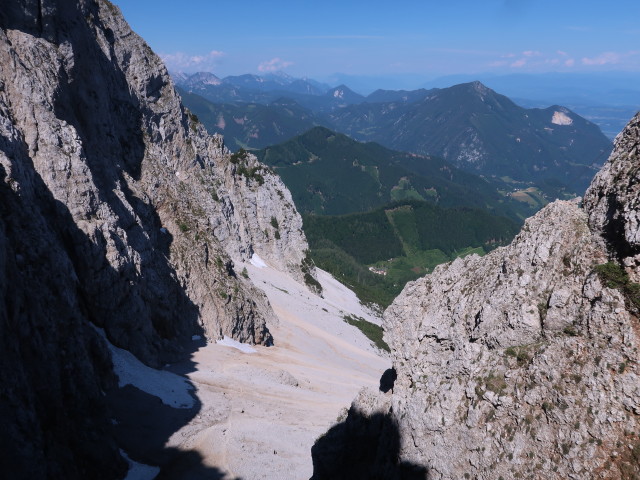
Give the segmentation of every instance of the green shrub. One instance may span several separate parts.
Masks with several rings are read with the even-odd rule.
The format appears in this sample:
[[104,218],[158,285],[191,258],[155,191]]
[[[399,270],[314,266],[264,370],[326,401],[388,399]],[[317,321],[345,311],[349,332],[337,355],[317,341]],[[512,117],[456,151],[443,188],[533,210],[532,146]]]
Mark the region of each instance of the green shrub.
[[261,171],[262,167],[258,166],[250,168],[248,168],[243,165],[238,168],[237,171],[238,174],[243,176],[248,179],[256,181],[259,185],[263,185],[265,181],[263,176],[257,172]]
[[507,386],[503,376],[496,375],[492,372],[484,379],[485,387],[486,389],[491,391],[499,395],[502,393]]
[[197,129],[197,125],[199,122],[199,118],[194,113],[190,112],[188,112],[189,121],[191,130],[195,132]]
[[247,152],[242,148],[240,148],[237,152],[231,155],[229,159],[231,163],[236,164],[238,164],[241,160],[245,160],[247,156]]
[[527,351],[526,347],[510,347],[505,350],[505,353],[507,356],[515,358],[519,366],[524,365],[530,361],[530,357]]
[[609,288],[616,289],[623,293],[627,307],[636,311],[640,310],[640,285],[631,281],[627,273],[622,266],[614,262],[608,262],[601,265],[597,265],[594,269],[603,283]]

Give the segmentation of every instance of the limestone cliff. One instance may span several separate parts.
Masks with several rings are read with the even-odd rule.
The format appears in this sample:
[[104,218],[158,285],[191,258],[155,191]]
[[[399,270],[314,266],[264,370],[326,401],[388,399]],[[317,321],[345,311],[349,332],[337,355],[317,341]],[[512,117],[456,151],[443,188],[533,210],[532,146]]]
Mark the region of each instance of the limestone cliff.
[[[616,148],[609,161],[590,186],[582,209],[577,202],[556,201],[528,220],[514,242],[483,257],[471,256],[437,267],[433,273],[408,285],[384,314],[385,339],[390,345],[397,377],[391,394],[361,395],[353,405],[350,417],[373,411],[389,417],[399,435],[399,455],[393,462],[424,466],[426,472],[410,478],[447,479],[474,478],[486,479],[535,478],[637,478],[640,474],[640,381],[638,363],[640,325],[637,317],[640,287],[631,281],[637,277],[638,221],[639,116],[634,119],[616,141]],[[627,273],[617,264],[623,260]]]
[[92,326],[103,327],[109,342],[128,350],[152,367],[182,357],[194,333],[214,340],[225,334],[243,342],[268,344],[273,341],[266,322],[274,317],[266,298],[234,268],[234,260],[246,260],[254,254],[302,279],[306,245],[301,220],[281,179],[250,157],[232,157],[220,137],[207,135],[203,127],[184,109],[162,62],[128,26],[117,8],[106,0],[29,0],[9,2],[0,9],[0,299],[0,373],[3,386],[0,398],[3,465],[15,465],[16,478],[78,478],[113,478],[127,469],[109,436],[102,393],[115,385],[108,350]]
[[602,238],[611,255],[623,264],[636,281],[640,280],[640,176],[640,163],[638,159],[640,155],[640,116],[636,115],[616,139],[616,147],[609,161],[596,176],[585,194],[584,201],[585,208],[589,213],[589,224],[592,229],[601,233]]

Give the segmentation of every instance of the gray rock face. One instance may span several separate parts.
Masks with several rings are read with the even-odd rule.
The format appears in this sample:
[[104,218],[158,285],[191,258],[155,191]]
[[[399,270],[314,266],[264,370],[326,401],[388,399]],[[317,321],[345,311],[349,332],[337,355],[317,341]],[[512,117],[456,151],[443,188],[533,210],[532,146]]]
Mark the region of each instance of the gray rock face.
[[640,264],[640,212],[639,208],[640,194],[640,164],[639,160],[640,136],[640,114],[637,114],[615,140],[615,149],[609,161],[595,177],[584,198],[585,209],[589,211],[589,226],[596,231],[602,232],[602,236],[610,252],[624,264],[636,281],[640,280],[639,270]]
[[301,266],[307,247],[300,218],[282,181],[251,157],[234,160],[218,136],[208,136],[202,126],[183,107],[163,64],[128,26],[117,8],[105,0],[32,0],[4,5],[0,14],[0,291],[1,373],[5,395],[0,397],[3,465],[16,464],[15,478],[69,478],[115,478],[127,469],[110,437],[102,393],[115,385],[107,349],[91,325],[103,328],[109,340],[153,367],[185,356],[184,346],[195,333],[215,340],[225,334],[242,342],[269,344],[273,341],[266,324],[274,315],[263,294],[234,270],[234,260],[246,260],[256,253],[269,263],[303,278]]
[[637,149],[639,134],[637,116],[616,140],[616,150],[587,193],[584,210],[575,202],[556,201],[528,220],[512,244],[482,257],[470,256],[436,268],[432,274],[409,284],[384,314],[385,341],[390,345],[397,376],[392,394],[363,395],[352,405],[352,411],[372,411],[392,415],[400,435],[399,460],[427,467],[428,479],[496,478],[636,478],[640,473],[640,380],[637,362],[640,343],[640,327],[636,314],[625,295],[598,274],[595,267],[613,258],[623,259],[630,273],[636,271],[638,189],[635,178],[640,162]]
[[[196,319],[212,339],[224,333],[239,340],[259,343],[271,341],[265,325],[270,310],[248,283],[234,275],[229,258],[246,259],[256,252],[277,266],[298,272],[306,246],[300,219],[281,180],[249,158],[247,165],[255,177],[239,174],[220,138],[210,136],[184,111],[164,66],[139,37],[132,33],[115,7],[106,2],[46,2],[39,14],[27,8],[24,18],[9,17],[0,37],[2,66],[0,103],[4,138],[12,138],[12,146],[4,151],[2,162],[9,185],[22,196],[38,188],[28,173],[40,179],[58,209],[67,210],[78,231],[75,239],[76,275],[92,302],[94,320],[117,346],[128,348],[150,363],[156,351],[164,350],[163,339],[191,334]],[[34,30],[13,28],[12,21],[27,23],[32,17],[43,25]],[[279,226],[278,239],[270,224],[273,219]],[[175,322],[179,316],[191,317],[191,322]]]

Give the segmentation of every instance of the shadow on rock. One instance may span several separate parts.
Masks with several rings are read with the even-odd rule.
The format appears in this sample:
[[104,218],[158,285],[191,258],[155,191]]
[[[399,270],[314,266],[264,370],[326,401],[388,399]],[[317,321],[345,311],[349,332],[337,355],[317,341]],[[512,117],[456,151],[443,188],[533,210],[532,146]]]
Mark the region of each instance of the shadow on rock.
[[428,480],[429,476],[426,467],[399,460],[400,440],[398,427],[390,414],[376,413],[368,417],[352,407],[346,420],[334,426],[324,435],[318,439],[312,448],[312,455],[314,471],[311,480],[422,480]]
[[394,383],[397,378],[397,374],[395,368],[389,368],[383,373],[380,379],[379,386],[379,390],[384,393],[391,391],[393,392]]
[[[154,480],[243,480],[239,477],[231,478],[222,471],[214,467],[204,465],[202,456],[198,453],[194,451],[180,451],[176,450],[172,455],[172,460],[168,465],[164,467],[160,473]],[[166,449],[170,451],[176,449]]]

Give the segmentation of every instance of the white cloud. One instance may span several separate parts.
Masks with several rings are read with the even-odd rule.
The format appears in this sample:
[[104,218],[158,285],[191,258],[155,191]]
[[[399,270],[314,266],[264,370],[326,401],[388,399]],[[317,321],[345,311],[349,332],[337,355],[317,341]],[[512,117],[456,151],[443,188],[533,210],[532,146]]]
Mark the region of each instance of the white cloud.
[[224,52],[216,50],[213,50],[205,54],[199,55],[193,55],[182,52],[178,52],[170,54],[161,54],[160,56],[167,66],[168,70],[187,71],[199,70],[202,71],[211,71],[218,65],[220,58],[224,56]]
[[599,65],[616,64],[621,62],[622,56],[621,54],[614,52],[606,52],[594,57],[589,58],[584,56],[582,59],[582,64],[590,66]]
[[638,57],[640,51],[636,50],[624,52],[604,52],[599,55],[592,57],[583,57],[581,61],[583,65],[592,66],[615,65],[626,64],[627,66],[632,65],[637,65]]
[[523,51],[522,54],[523,55],[526,57],[535,57],[543,55],[540,53],[542,52],[529,50],[527,51]]
[[524,66],[527,62],[527,60],[525,59],[520,59],[515,61],[510,64],[510,67],[515,68],[520,68]]
[[575,64],[575,60],[572,58],[568,59],[563,64],[568,67],[573,67]]
[[260,72],[273,72],[277,71],[282,70],[287,67],[293,65],[293,62],[283,60],[278,57],[273,58],[273,59],[263,62],[257,67]]
[[557,54],[564,57],[568,56],[568,53],[564,51],[560,50],[557,50]]

